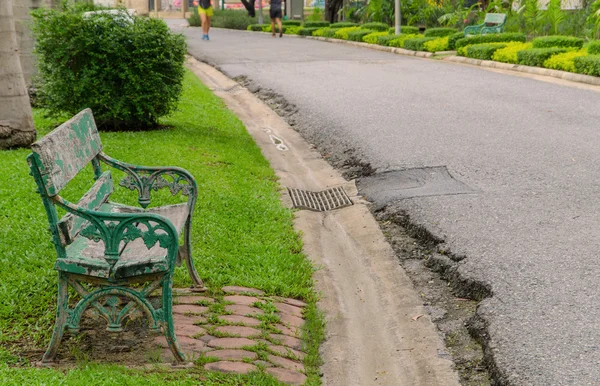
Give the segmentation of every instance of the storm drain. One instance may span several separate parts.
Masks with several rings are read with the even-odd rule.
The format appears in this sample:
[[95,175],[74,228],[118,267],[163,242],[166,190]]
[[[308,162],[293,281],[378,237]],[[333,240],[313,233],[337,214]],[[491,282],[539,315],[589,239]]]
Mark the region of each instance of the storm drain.
[[317,192],[288,188],[289,193],[293,203],[293,207],[302,209],[306,209],[316,211],[326,211],[340,208],[350,206],[353,204],[352,202],[344,190],[340,187],[336,187]]

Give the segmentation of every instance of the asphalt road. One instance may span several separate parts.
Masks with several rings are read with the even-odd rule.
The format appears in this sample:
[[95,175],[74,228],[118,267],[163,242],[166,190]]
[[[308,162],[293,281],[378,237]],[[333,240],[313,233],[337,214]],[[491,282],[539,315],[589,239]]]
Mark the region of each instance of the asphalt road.
[[517,385],[600,385],[600,215],[598,171],[600,167],[600,92],[489,71],[478,68],[379,52],[367,49],[285,36],[281,39],[262,34],[212,29],[210,42],[200,41],[200,29],[182,28],[183,20],[172,20],[168,23],[188,36],[190,52],[199,59],[213,63],[230,76],[246,75],[264,87],[271,88],[298,107],[303,125],[312,127],[304,135],[337,153],[352,148],[379,171],[445,165],[452,176],[475,191],[471,193],[407,198],[392,203],[397,210],[406,210],[414,223],[422,224],[455,254],[466,256],[459,270],[464,276],[490,285],[494,295],[481,303],[478,312],[487,321],[493,358],[505,382]]

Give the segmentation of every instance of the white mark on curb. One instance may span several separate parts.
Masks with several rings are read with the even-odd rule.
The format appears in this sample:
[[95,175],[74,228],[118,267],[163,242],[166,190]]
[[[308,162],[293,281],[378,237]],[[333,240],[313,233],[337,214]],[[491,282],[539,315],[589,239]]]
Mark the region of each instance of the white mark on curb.
[[284,144],[283,140],[274,135],[270,134],[269,137],[274,144],[275,144],[277,149],[281,151],[287,151],[290,149]]

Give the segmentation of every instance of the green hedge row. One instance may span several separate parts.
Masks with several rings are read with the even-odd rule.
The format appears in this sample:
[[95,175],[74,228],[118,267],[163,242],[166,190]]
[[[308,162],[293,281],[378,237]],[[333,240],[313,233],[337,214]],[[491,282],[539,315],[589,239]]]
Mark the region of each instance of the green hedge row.
[[454,50],[456,47],[456,42],[459,40],[464,38],[464,33],[462,32],[456,32],[456,33],[449,35],[448,45],[448,49],[450,50]]
[[533,39],[533,48],[542,48],[563,47],[567,48],[572,47],[579,49],[583,47],[584,39],[572,36],[544,36]]
[[337,22],[339,23],[334,23],[329,26],[332,28],[344,28],[356,26],[360,26],[359,25],[358,23],[348,22]]
[[372,22],[370,23],[366,23],[362,25],[360,25],[360,28],[363,29],[380,32],[389,30],[389,28],[388,24],[376,22]]
[[424,35],[426,37],[445,37],[457,33],[457,29],[455,28],[432,28],[425,30]]
[[283,20],[282,23],[282,25],[291,26],[302,26],[302,21],[300,20]]
[[588,53],[591,55],[595,55],[600,54],[600,40],[595,40],[590,43],[587,48],[588,48]]
[[561,53],[569,51],[569,48],[554,47],[550,48],[535,48],[519,51],[517,54],[517,59],[519,64],[526,65],[530,66],[543,67],[544,62],[552,56]]
[[[418,27],[408,26],[401,26],[401,33],[404,34],[417,34],[419,33],[419,29]],[[393,28],[389,28],[388,30],[390,34],[395,34],[395,27],[391,27]]]
[[388,34],[390,35],[387,35],[379,36],[377,40],[377,44],[380,45],[384,46],[388,46],[390,41],[396,39],[400,37],[400,35]]
[[247,30],[254,31],[262,32],[264,27],[270,27],[270,24],[252,24],[247,27]]
[[425,49],[424,44],[429,41],[431,41],[437,39],[436,37],[424,37],[422,38],[417,38],[409,39],[404,42],[404,49],[416,51],[425,51]]
[[298,31],[298,35],[305,36],[312,36],[313,32],[321,28],[317,27],[303,27]]
[[485,44],[471,45],[466,48],[466,56],[470,58],[485,60],[491,60],[494,53],[499,49],[506,47],[508,45],[505,43],[489,43]]
[[327,28],[329,29],[325,29],[323,36],[326,37],[330,38],[334,38],[337,31],[341,29],[342,28]]
[[588,56],[582,56],[574,58],[574,63],[576,72],[583,74],[594,76],[600,76],[600,55],[590,55]]
[[348,40],[353,41],[361,42],[363,41],[363,37],[370,34],[374,32],[375,31],[363,29],[353,31],[349,32],[348,36]]
[[501,33],[499,34],[493,34],[479,35],[471,36],[467,38],[458,39],[455,43],[455,48],[458,49],[465,46],[473,44],[493,43],[498,42],[526,42],[526,36],[521,33]]
[[308,22],[304,22],[303,27],[308,28],[315,28],[313,27],[320,28],[329,27],[330,25],[331,24],[327,21],[306,21]]

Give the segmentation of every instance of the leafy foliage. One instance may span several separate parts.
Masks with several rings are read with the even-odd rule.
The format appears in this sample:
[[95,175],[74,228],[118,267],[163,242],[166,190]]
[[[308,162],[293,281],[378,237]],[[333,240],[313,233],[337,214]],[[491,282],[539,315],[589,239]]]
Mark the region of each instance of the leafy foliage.
[[488,43],[499,42],[510,42],[514,41],[519,42],[525,42],[526,38],[524,34],[518,33],[502,33],[498,34],[491,34],[471,36],[457,40],[455,44],[455,48],[458,49],[462,47],[467,45]]
[[561,47],[572,47],[580,49],[583,45],[584,39],[570,36],[562,36],[558,35],[556,36],[547,36],[535,38],[533,41],[533,48],[538,48]]
[[600,54],[600,40],[597,40],[590,42],[588,46],[587,46],[589,54],[592,55]]
[[[282,25],[291,26],[302,26],[302,21],[298,20],[282,20]],[[244,12],[243,10],[242,12]]]
[[418,38],[422,38],[423,36],[424,35],[414,34],[404,34],[399,37],[390,41],[389,40],[388,46],[403,48],[404,48],[405,42],[406,40]]
[[[418,27],[410,26],[401,26],[400,28],[401,34],[417,34],[419,33],[419,29]],[[388,29],[389,34],[395,34],[395,27],[393,27]]]
[[352,31],[348,33],[348,40],[353,41],[362,42],[364,37],[373,33],[375,31],[370,30],[360,29]]
[[589,55],[587,56],[579,56],[574,59],[574,64],[576,72],[578,73],[595,76],[600,76],[600,55]]
[[518,63],[524,65],[542,67],[545,61],[551,57],[551,56],[571,50],[567,48],[556,48],[535,48],[519,51],[517,54]]
[[[213,17],[211,19],[211,26],[219,28],[224,28],[240,30],[247,30],[249,25],[257,23],[257,17],[250,18],[246,11],[230,9],[220,10],[215,8]],[[269,23],[268,15],[266,14],[264,23]]]
[[[283,29],[283,34],[299,35],[301,30],[305,29],[301,26],[289,25]],[[312,31],[310,31],[310,34],[312,34]]]
[[444,51],[448,50],[448,42],[449,38],[447,36],[445,37],[441,37],[424,43],[424,49],[429,52],[437,52]]
[[457,41],[464,38],[464,33],[462,32],[456,32],[458,33],[451,34],[448,38],[448,49],[450,50],[454,50],[456,47],[456,41]]
[[341,28],[337,30],[334,34],[334,37],[338,39],[348,40],[349,34],[351,32],[359,29],[361,27],[348,27],[346,28]]
[[526,32],[532,35],[536,35],[540,27],[542,21],[543,11],[539,9],[539,4],[538,0],[524,0],[524,5],[520,8],[519,13],[523,14],[525,22],[525,32]]
[[487,60],[491,60],[494,53],[499,49],[506,47],[506,43],[489,43],[483,44],[470,45],[466,47],[466,55],[464,56],[475,59]]
[[388,46],[390,41],[400,38],[403,35],[399,35],[387,34],[388,35],[384,35],[378,36],[377,40],[377,44],[384,46]]
[[318,28],[322,28],[330,26],[330,23],[327,21],[309,21],[304,23],[303,22],[303,27],[308,28],[312,28],[316,27]]
[[199,14],[197,10],[197,7],[191,7],[190,10],[190,17],[188,18],[187,19],[189,26],[193,27],[197,27],[201,26],[201,20]]
[[34,20],[33,28],[41,78],[40,89],[42,104],[54,114],[67,113],[73,115],[86,108],[92,108],[100,128],[118,128],[141,129],[155,126],[159,118],[172,112],[181,93],[184,70],[183,65],[187,48],[184,37],[172,33],[163,21],[149,18],[131,17],[125,12],[117,14],[99,14],[83,17],[82,13],[71,8],[56,10],[41,8],[32,13]]
[[543,11],[543,19],[550,28],[553,34],[558,34],[559,30],[559,26],[564,22],[566,16],[564,11],[561,8],[561,0],[549,0],[546,11]]
[[329,26],[332,28],[340,28],[355,27],[360,25],[358,23],[350,22],[337,22],[339,23],[334,23]]
[[424,43],[438,39],[434,37],[421,37],[423,38],[419,38],[409,39],[404,42],[404,48],[408,50],[419,51],[425,51]]
[[260,32],[264,31],[265,27],[266,27],[270,28],[270,24],[250,24],[252,25],[248,25],[247,30],[253,31]]
[[374,23],[367,23],[360,26],[361,29],[366,29],[379,32],[386,31],[389,29],[389,25],[388,25],[384,23],[376,22],[372,22]]
[[387,31],[383,31],[385,32],[373,32],[363,37],[361,41],[372,44],[377,44],[378,42],[378,38],[382,36],[390,36]]
[[446,37],[451,35],[457,33],[457,29],[455,28],[451,28],[445,27],[447,28],[432,28],[425,30],[424,35],[426,37]]
[[506,63],[510,63],[515,64],[519,62],[517,56],[518,52],[524,50],[532,48],[532,43],[512,42],[506,44],[506,47],[499,49],[495,51],[492,57],[493,60]]
[[584,56],[588,55],[586,50],[582,50],[578,51],[573,51],[554,55],[548,59],[542,65],[547,68],[560,70],[572,72],[576,71],[574,62],[576,57]]
[[315,31],[316,31],[320,29],[317,27],[301,27],[297,32],[298,35],[305,36],[312,36]]

